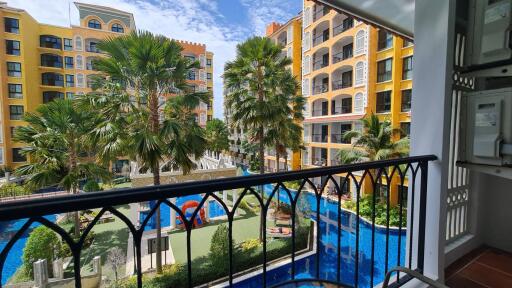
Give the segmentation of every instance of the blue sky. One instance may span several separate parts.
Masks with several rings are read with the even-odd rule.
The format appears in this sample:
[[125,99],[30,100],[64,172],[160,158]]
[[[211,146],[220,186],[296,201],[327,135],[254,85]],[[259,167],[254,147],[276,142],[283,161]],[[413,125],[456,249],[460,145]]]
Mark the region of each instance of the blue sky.
[[[236,50],[236,44],[253,35],[264,35],[265,25],[273,21],[280,22],[285,22],[300,12],[302,8],[302,0],[84,0],[79,2],[108,6],[131,12],[135,17],[137,28],[147,30],[177,39],[205,43],[210,51],[214,53],[214,117],[223,119],[222,81],[221,76],[225,62],[234,59]],[[63,26],[69,26],[69,24],[78,24],[78,13],[71,0],[6,0],[9,6],[25,9],[39,22]]]

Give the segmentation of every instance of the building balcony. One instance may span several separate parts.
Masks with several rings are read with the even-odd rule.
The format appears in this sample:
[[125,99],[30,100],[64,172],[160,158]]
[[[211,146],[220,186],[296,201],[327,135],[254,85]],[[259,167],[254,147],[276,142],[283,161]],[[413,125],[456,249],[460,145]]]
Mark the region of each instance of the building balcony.
[[311,139],[312,142],[319,143],[327,143],[328,141],[328,134],[321,134],[313,133]]
[[350,80],[336,80],[338,81],[333,81],[332,84],[333,91],[352,87],[352,81]]

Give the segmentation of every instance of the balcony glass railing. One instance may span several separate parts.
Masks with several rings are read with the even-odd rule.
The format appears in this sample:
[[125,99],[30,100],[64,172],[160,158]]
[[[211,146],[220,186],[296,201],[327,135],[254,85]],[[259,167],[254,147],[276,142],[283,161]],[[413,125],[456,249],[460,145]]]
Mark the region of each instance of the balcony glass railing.
[[312,136],[312,142],[321,143],[327,143],[328,141],[328,135],[326,134],[319,134],[313,133]]
[[317,85],[313,87],[313,93],[314,95],[328,92],[328,84],[319,84],[321,85]]
[[339,52],[333,55],[333,64],[337,63],[339,62],[353,57],[353,51],[351,50],[347,51],[346,50],[344,54],[343,50],[342,52]]
[[[67,247],[66,260],[72,263],[60,279],[48,279],[49,271],[37,274],[36,281],[79,287],[96,279],[88,271],[101,271],[102,265],[109,265],[105,257],[115,246],[121,250],[118,262],[132,272],[122,274],[120,281],[130,286],[141,287],[145,284],[169,287],[194,287],[210,285],[245,287],[269,287],[293,282],[296,278],[334,281],[352,287],[373,287],[384,280],[384,275],[395,266],[402,265],[423,272],[425,258],[425,235],[428,163],[436,159],[433,155],[286,172],[174,184],[46,197],[42,199],[16,199],[0,203],[1,232],[0,265],[2,284],[22,267],[33,267],[40,272],[52,266],[53,257],[32,263],[22,263],[21,254],[27,238],[35,232],[34,228],[44,226],[50,228],[47,233],[56,233],[52,239]],[[200,223],[209,223],[207,227],[224,224],[223,245],[216,245],[221,261],[214,262],[210,256],[191,258],[208,250],[198,246],[210,245],[211,235],[204,236],[208,229],[196,229]],[[244,249],[234,239],[247,217],[253,217],[255,227],[243,227],[261,234],[261,242],[253,249]],[[169,266],[155,280],[154,266],[150,267],[150,257],[154,258],[160,249],[182,256],[180,262]],[[57,219],[61,220],[75,213],[81,213],[80,221],[81,233],[79,238],[74,237],[68,226],[57,225]],[[162,233],[162,242],[155,241],[156,214],[161,218],[161,225],[173,229],[171,234]],[[242,201],[262,203],[262,209],[250,208],[252,216],[246,213],[239,217]],[[403,183],[408,175],[409,188],[383,186],[378,183]],[[351,201],[352,212],[339,209],[343,198]],[[399,286],[411,279],[400,273],[393,275],[393,281],[400,280]],[[313,164],[321,166],[326,164],[326,157],[312,157]],[[288,223],[280,228],[271,224],[267,219]],[[407,191],[409,199],[417,199],[408,203],[411,214],[404,203]],[[279,201],[283,208],[279,213],[273,212]],[[370,204],[364,210],[359,208],[363,200]],[[378,186],[385,188],[373,191],[363,190]],[[184,206],[192,198],[196,206]],[[392,203],[391,193],[398,199],[398,203]],[[390,210],[394,213],[393,220],[390,224]],[[113,232],[107,227],[118,227]],[[52,249],[56,247],[39,247],[43,249]]]
[[332,86],[333,86],[333,90],[337,90],[347,88],[352,87],[352,81],[350,80],[336,80],[338,81],[333,81]]
[[313,62],[313,70],[317,70],[328,66],[329,65],[328,61],[320,60]]
[[348,21],[344,21],[334,27],[333,28],[333,35],[335,36],[339,34],[352,28],[353,28],[354,24],[353,19],[352,19]]

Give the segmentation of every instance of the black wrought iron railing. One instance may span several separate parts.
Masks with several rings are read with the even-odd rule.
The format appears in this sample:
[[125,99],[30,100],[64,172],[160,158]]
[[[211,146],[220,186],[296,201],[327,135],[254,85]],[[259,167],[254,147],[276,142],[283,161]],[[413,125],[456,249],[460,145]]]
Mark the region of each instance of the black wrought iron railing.
[[[213,202],[218,204],[225,217],[222,221],[228,226],[227,235],[226,271],[214,274],[225,286],[246,287],[243,281],[250,281],[251,287],[268,287],[307,276],[312,279],[332,281],[352,287],[373,287],[384,280],[384,274],[396,266],[404,265],[421,273],[423,269],[427,188],[428,162],[435,160],[435,156],[418,156],[407,158],[294,171],[174,184],[71,195],[50,198],[26,200],[0,204],[0,221],[2,230],[9,221],[23,221],[22,225],[14,225],[11,237],[3,233],[2,238],[8,238],[0,251],[0,279],[4,279],[1,273],[5,273],[6,261],[16,242],[30,232],[30,227],[36,223],[48,227],[59,235],[71,251],[74,283],[77,288],[82,286],[81,277],[82,269],[87,263],[81,258],[88,236],[106,213],[111,213],[127,227],[133,245],[134,287],[142,287],[145,281],[151,281],[151,276],[143,277],[142,265],[143,239],[154,216],[165,207],[179,216],[182,222],[181,230],[186,236],[179,238],[185,241],[186,257],[183,284],[168,284],[168,287],[192,287],[204,284],[193,267],[191,238],[196,234],[197,217],[201,217],[203,207]],[[286,234],[284,229],[267,229],[268,221],[261,221],[261,262],[253,265],[260,270],[252,270],[254,276],[242,280],[237,277],[245,272],[240,271],[233,236],[233,226],[242,202],[251,196],[258,203],[261,219],[267,219],[277,198],[288,206],[290,223]],[[75,239],[67,230],[46,217],[54,214],[64,215],[77,211],[95,210],[99,212],[82,230],[79,238]],[[298,254],[299,217],[310,217],[314,227],[309,256],[299,259]],[[273,267],[267,244],[269,238],[277,239],[287,235],[291,249],[285,250],[286,266]],[[201,199],[191,215],[185,215],[177,199],[196,195]],[[142,218],[134,220],[131,214],[122,211],[120,207],[151,202]],[[379,193],[372,193],[367,189],[380,190],[384,183],[393,183],[402,187],[409,186],[409,195],[406,188],[395,191],[388,184],[386,196],[382,199]],[[238,189],[240,193],[238,198],[218,197],[217,192]],[[407,276],[397,273],[393,277],[396,288],[409,280]],[[342,208],[343,191],[352,195],[350,208]],[[396,224],[391,222],[391,211],[398,213]],[[304,202],[311,206],[308,213],[302,214]],[[169,276],[160,281],[172,281],[173,277]],[[202,266],[201,269],[213,269],[213,266]],[[368,205],[368,197],[373,200]],[[405,207],[405,198],[409,206]]]

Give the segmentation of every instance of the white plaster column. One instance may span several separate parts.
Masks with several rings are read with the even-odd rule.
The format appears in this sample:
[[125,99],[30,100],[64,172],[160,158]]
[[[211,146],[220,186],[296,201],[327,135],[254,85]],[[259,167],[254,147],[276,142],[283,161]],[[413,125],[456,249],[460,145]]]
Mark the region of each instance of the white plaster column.
[[[170,208],[170,225],[171,229],[175,229],[176,227],[176,211],[172,208]],[[171,198],[170,201],[172,204],[176,204],[176,198]]]

